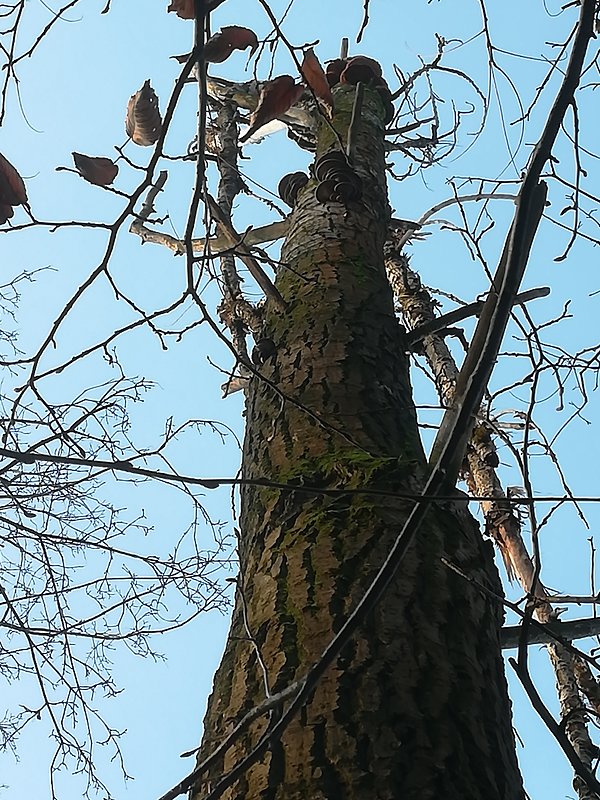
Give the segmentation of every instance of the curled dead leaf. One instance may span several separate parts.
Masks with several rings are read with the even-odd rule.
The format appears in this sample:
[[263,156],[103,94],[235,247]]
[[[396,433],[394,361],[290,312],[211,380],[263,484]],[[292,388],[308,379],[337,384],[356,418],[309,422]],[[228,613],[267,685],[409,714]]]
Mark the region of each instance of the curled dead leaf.
[[333,98],[327,77],[313,49],[309,48],[305,52],[301,68],[301,73],[305,81],[312,90],[317,98],[325,107],[331,117],[333,109]]
[[14,214],[14,210],[12,206],[7,204],[0,204],[0,224],[4,224],[8,219],[12,218]]
[[194,0],[171,0],[170,4],[167,9],[167,12],[175,12],[177,16],[183,19],[194,19],[195,15]]
[[93,157],[74,152],[72,154],[75,166],[81,177],[92,184],[104,186],[110,185],[114,180],[118,173],[118,166],[111,159],[104,157]]
[[289,75],[283,75],[264,83],[261,89],[257,106],[250,119],[250,126],[240,138],[241,143],[245,141],[264,125],[284,114],[297,102],[304,90],[303,84],[296,84],[294,78]]
[[20,175],[14,166],[0,153],[0,224],[4,223],[14,215],[13,207],[27,203],[27,195],[25,185]]
[[128,136],[137,144],[141,146],[151,146],[158,140],[161,131],[162,121],[158,106],[158,98],[148,79],[139,91],[132,95],[128,103],[125,127]]
[[247,28],[239,26],[225,26],[205,43],[204,56],[206,62],[215,63],[221,63],[227,59],[234,50],[244,50],[250,47],[250,56],[252,56],[258,47],[258,40],[256,34],[251,30]]
[[0,153],[0,203],[5,205],[16,206],[23,204],[27,202],[27,195],[24,183],[16,168]]

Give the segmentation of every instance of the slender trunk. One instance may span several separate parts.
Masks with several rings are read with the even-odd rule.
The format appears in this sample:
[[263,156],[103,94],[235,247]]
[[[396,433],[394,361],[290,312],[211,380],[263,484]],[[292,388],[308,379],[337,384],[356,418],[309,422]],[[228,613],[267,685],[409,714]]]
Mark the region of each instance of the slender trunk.
[[[523,792],[515,755],[509,702],[499,646],[500,608],[440,561],[443,556],[499,595],[501,591],[492,555],[465,506],[435,504],[391,587],[276,745],[222,796],[231,800],[398,800],[402,798],[522,800]],[[326,487],[371,487],[400,493],[418,491],[425,467],[412,400],[407,361],[383,262],[383,248],[389,216],[385,181],[382,104],[377,94],[366,89],[353,163],[363,183],[362,200],[348,205],[319,203],[313,180],[299,193],[276,284],[288,306],[286,314],[267,306],[265,335],[273,340],[275,352],[260,369],[267,381],[253,379],[248,395],[243,477],[267,478],[280,483]],[[275,693],[306,673],[358,601],[384,559],[411,506],[406,500],[355,494],[337,496],[249,486],[242,491],[239,589],[230,634],[208,706],[201,760],[220,742],[242,715],[265,698],[265,688]],[[264,717],[254,723],[196,789],[198,798],[256,744],[269,722]],[[344,142],[348,131],[354,88],[337,89],[335,125]],[[340,147],[328,125],[321,124],[317,155]]]

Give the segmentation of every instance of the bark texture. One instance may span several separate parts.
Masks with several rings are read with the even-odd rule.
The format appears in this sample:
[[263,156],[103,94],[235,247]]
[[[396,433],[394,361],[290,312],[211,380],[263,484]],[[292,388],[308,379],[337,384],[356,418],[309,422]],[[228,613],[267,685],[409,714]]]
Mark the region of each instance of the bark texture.
[[[437,504],[429,514],[394,583],[276,746],[223,795],[228,800],[395,800],[402,798],[522,800],[523,792],[515,755],[509,702],[499,646],[500,611],[495,603],[441,562],[442,556],[497,593],[501,591],[491,552],[465,507]],[[288,306],[285,313],[266,305],[264,335],[273,340],[275,353],[261,368],[265,381],[253,378],[247,399],[247,428],[243,458],[243,477],[330,488],[367,486],[397,492],[418,491],[425,466],[413,405],[406,358],[383,262],[383,248],[389,215],[385,182],[382,105],[378,95],[366,89],[353,163],[363,182],[362,201],[345,206],[317,202],[314,179],[299,193],[276,284]],[[333,497],[298,491],[246,487],[242,494],[239,590],[231,630],[206,714],[200,761],[225,737],[239,718],[271,692],[284,688],[317,660],[380,567],[410,508],[406,501],[358,494]],[[268,717],[255,722],[195,788],[198,799],[253,747],[268,726]],[[337,89],[334,124],[345,143],[352,108],[353,86]],[[339,147],[339,141],[325,123],[319,131],[317,155]]]

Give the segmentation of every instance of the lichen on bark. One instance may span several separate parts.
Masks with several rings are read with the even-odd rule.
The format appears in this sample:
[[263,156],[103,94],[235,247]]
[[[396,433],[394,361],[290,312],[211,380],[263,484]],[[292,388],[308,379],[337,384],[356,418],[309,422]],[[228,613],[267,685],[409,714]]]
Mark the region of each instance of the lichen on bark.
[[[300,193],[283,250],[276,284],[288,307],[284,313],[266,303],[265,334],[273,340],[275,352],[251,383],[247,399],[247,425],[242,466],[244,478],[265,478],[292,488],[245,486],[241,496],[239,590],[230,633],[207,710],[201,760],[221,741],[243,714],[265,698],[263,663],[271,693],[303,676],[324,650],[376,574],[410,510],[410,502],[393,495],[419,491],[425,468],[402,339],[384,266],[383,249],[390,214],[385,183],[383,110],[378,96],[366,88],[353,162],[364,186],[361,201],[347,205],[318,203],[313,179]],[[490,549],[464,506],[434,505],[386,595],[316,688],[309,702],[266,756],[222,795],[229,800],[396,800],[400,798],[485,798],[489,800],[521,800],[523,792],[515,756],[508,698],[499,647],[500,614],[496,603],[443,564],[442,556],[497,594],[501,592]],[[336,90],[335,132],[321,121],[316,156],[346,144],[354,88]],[[198,798],[255,745],[269,722],[258,719],[195,788]],[[330,489],[367,487],[386,491],[385,496],[354,493],[332,495],[306,491],[305,486]]]

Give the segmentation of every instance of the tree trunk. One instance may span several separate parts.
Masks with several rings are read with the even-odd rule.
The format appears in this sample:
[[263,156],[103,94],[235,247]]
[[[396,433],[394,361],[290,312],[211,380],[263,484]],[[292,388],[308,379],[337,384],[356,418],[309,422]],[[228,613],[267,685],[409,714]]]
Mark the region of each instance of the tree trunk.
[[[499,595],[501,590],[491,550],[464,506],[433,505],[392,586],[276,745],[222,796],[231,800],[399,800],[403,798],[518,800],[524,797],[514,749],[510,709],[499,644],[501,608],[441,562],[441,555]],[[401,336],[383,263],[383,247],[389,218],[384,167],[383,107],[378,95],[366,89],[353,162],[363,184],[362,200],[345,205],[317,201],[314,179],[299,193],[276,284],[288,306],[285,314],[267,304],[265,334],[274,341],[275,353],[260,369],[267,382],[253,378],[248,394],[243,476],[309,487],[370,487],[399,493],[419,491],[425,468]],[[372,580],[402,526],[411,504],[398,498],[356,494],[330,495],[248,486],[242,490],[239,590],[230,633],[208,708],[200,760],[206,757],[247,711],[265,699],[265,681],[274,693],[303,675],[318,658]],[[254,723],[195,788],[199,798],[251,749],[269,724],[265,716]],[[335,127],[346,142],[355,88],[343,86],[336,91]],[[341,147],[328,124],[321,122],[316,155]]]

